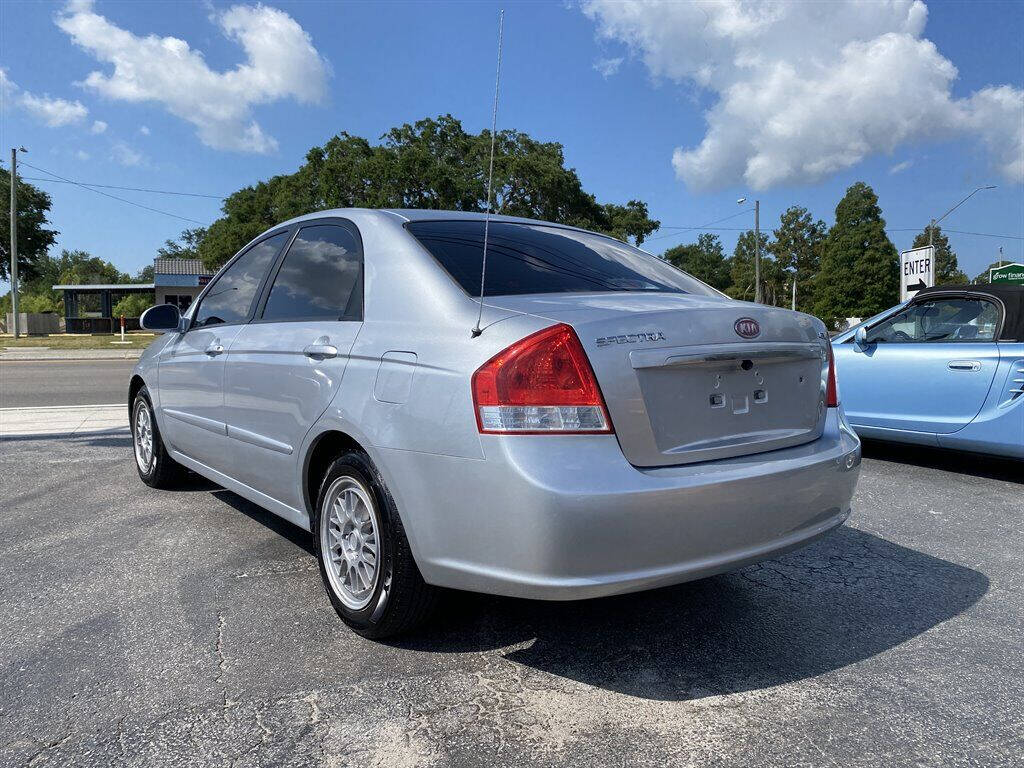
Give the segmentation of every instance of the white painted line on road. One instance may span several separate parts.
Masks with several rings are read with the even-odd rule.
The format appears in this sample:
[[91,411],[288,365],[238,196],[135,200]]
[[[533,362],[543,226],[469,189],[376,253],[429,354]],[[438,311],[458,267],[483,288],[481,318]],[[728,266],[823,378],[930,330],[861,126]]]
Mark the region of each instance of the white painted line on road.
[[128,429],[128,418],[127,409],[124,404],[105,404],[107,405],[40,407],[36,408],[24,407],[0,409],[0,437],[49,436],[70,436],[91,433],[121,431]]
[[105,404],[69,405],[55,406],[27,406],[0,408],[0,413],[8,412],[29,411],[50,411],[99,408],[112,408],[114,407],[127,409],[127,403],[109,403]]

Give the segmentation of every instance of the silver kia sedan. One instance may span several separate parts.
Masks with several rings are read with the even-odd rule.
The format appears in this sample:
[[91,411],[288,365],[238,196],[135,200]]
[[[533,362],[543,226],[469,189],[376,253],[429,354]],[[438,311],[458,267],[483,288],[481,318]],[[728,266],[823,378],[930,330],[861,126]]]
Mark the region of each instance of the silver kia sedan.
[[363,636],[381,638],[407,630],[428,614],[442,587],[548,600],[591,598],[672,584],[732,570],[805,544],[847,520],[861,461],[860,445],[840,406],[828,334],[822,322],[805,314],[735,301],[651,255],[602,234],[533,220],[444,211],[343,209],[321,212],[282,223],[256,238],[223,267],[183,315],[170,304],[149,309],[142,326],[165,333],[145,351],[130,381],[129,401],[135,460],[143,483],[168,489],[189,469],[312,532],[327,594],[342,619]]

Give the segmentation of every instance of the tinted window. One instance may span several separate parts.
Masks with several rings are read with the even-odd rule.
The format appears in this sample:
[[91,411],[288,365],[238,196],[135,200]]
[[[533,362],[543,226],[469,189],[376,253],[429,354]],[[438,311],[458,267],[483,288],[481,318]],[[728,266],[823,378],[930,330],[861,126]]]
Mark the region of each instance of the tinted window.
[[[536,293],[632,291],[716,294],[709,286],[654,257],[628,245],[607,237],[544,225],[490,222],[485,296]],[[479,295],[484,227],[483,221],[424,221],[410,223],[406,226],[468,294]]]
[[257,290],[265,273],[286,241],[289,233],[283,232],[258,243],[240,256],[218,277],[202,300],[195,317],[195,326],[244,322],[248,317],[256,300]]
[[998,306],[993,302],[970,298],[928,300],[915,304],[869,330],[867,334],[869,343],[906,343],[994,341],[998,328],[1000,313]]
[[354,234],[346,228],[335,225],[320,225],[302,228],[290,248],[275,279],[263,312],[263,320],[318,319],[362,319],[360,282],[361,258],[360,246]]

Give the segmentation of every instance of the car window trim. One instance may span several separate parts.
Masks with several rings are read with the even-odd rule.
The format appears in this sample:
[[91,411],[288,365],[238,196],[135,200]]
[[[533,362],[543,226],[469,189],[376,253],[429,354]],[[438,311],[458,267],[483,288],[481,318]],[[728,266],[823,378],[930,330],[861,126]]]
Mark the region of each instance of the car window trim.
[[[961,339],[934,341],[880,342],[887,345],[925,344],[931,345],[940,344],[997,344],[1002,334],[1006,314],[1005,305],[998,297],[988,294],[967,292],[960,290],[945,292],[938,291],[912,300],[904,306],[899,307],[874,323],[864,328],[868,333],[882,324],[889,321],[898,314],[909,310],[916,306],[935,300],[946,300],[959,298],[989,302],[995,304],[999,312],[999,317],[993,338],[989,340],[979,339]],[[843,343],[854,343],[854,337],[852,336]],[[878,341],[870,343],[878,344]]]
[[[221,328],[238,326],[248,324],[256,314],[255,309],[250,311],[244,319],[238,322],[224,323],[219,323],[212,325],[196,325],[196,318],[201,308],[202,303],[208,293],[235,262],[248,252],[268,239],[290,231],[296,226],[294,224],[281,227],[277,227],[258,236],[237,252],[229,261],[224,264],[194,300],[189,308],[192,312],[186,333],[196,329]],[[256,296],[261,297],[269,276],[281,254],[285,251],[294,238],[296,232],[291,232],[280,252],[274,258],[269,269],[264,272],[256,292]],[[258,301],[255,308],[259,308]]]
[[[304,322],[363,322],[365,315],[365,290],[364,286],[365,262],[365,255],[361,233],[357,225],[350,219],[334,216],[303,220],[295,225],[295,230],[269,270],[267,279],[261,288],[260,299],[248,323],[253,325],[262,324]],[[359,259],[359,267],[356,286],[341,316],[335,317],[312,316],[306,317],[265,319],[263,315],[271,290],[279,272],[290,250],[302,229],[327,225],[340,226],[354,236],[358,245]],[[355,290],[359,290],[360,302],[360,313],[358,317],[347,315],[347,310],[355,294]]]

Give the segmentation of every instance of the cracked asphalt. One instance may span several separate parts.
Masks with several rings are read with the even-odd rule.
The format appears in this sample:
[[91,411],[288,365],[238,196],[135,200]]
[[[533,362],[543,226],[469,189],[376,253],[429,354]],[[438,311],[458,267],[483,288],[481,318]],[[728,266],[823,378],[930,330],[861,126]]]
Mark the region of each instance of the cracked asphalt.
[[527,765],[726,766],[1020,766],[1024,745],[1024,598],[1021,571],[1024,536],[1024,471],[1018,463],[869,445],[851,524],[808,548],[733,574],[648,593],[568,605],[452,594],[433,624],[401,642],[380,645],[354,636],[338,621],[323,592],[307,534],[204,480],[175,493],[149,490],[136,479],[127,435],[0,442],[3,524],[0,528],[0,764],[7,766],[428,766]]

